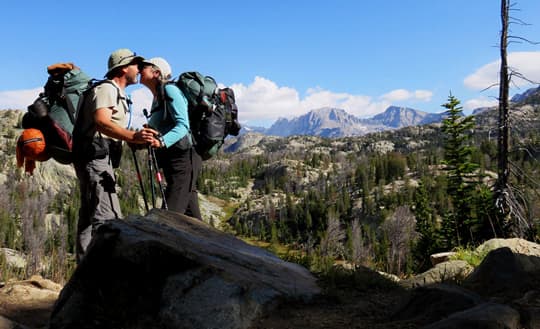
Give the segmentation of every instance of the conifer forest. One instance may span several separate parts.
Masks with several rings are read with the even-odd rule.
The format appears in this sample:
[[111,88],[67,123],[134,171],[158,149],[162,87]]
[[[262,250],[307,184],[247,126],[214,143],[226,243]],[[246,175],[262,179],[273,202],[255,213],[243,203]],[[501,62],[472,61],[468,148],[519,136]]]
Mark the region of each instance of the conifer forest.
[[[520,103],[511,103],[510,114],[509,166],[510,212],[504,214],[497,205],[495,189],[497,181],[497,110],[492,108],[470,116],[463,115],[459,99],[451,94],[442,106],[446,114],[443,123],[408,127],[360,136],[329,139],[311,136],[274,137],[248,133],[229,139],[218,156],[205,162],[198,183],[205,221],[218,228],[236,235],[249,242],[269,249],[287,260],[297,262],[316,272],[326,272],[336,261],[356,264],[404,277],[428,269],[430,255],[437,252],[470,249],[493,237],[522,237],[535,242],[540,241],[539,151],[540,147],[539,122],[540,106],[535,95]],[[54,165],[52,160],[38,164],[37,174],[31,177],[15,166],[14,157],[16,138],[20,131],[20,121],[23,111],[3,111],[0,210],[0,247],[26,257],[24,266],[9,266],[4,252],[0,254],[0,281],[39,273],[58,282],[65,282],[75,266],[73,255],[75,232],[79,202],[77,183],[70,166]],[[131,151],[127,147],[117,177],[124,214],[145,214],[144,205]],[[145,151],[136,151],[146,191],[150,191]],[[220,210],[216,212],[204,211],[209,205]]]

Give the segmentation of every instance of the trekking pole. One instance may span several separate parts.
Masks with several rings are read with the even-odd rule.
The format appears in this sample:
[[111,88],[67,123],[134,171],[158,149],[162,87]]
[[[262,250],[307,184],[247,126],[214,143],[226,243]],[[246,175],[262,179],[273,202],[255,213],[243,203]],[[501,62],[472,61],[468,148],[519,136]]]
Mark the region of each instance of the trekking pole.
[[[154,208],[156,207],[156,203],[155,188],[153,178],[153,162],[152,155],[153,153],[151,149],[151,145],[149,144],[147,149],[148,153],[148,158],[149,178],[151,190],[152,206]],[[143,113],[147,120],[148,122],[148,119],[149,115],[147,110],[143,108]]]
[[154,162],[154,166],[156,174],[156,179],[158,182],[162,198],[162,205],[165,210],[168,210],[168,207],[166,201],[165,189],[164,188],[161,174],[157,161],[157,159],[155,155],[155,151],[153,147],[150,148],[153,154],[152,159],[153,157]]
[[[163,184],[162,178],[156,156],[155,155],[155,150],[150,144],[148,148],[149,156],[149,164],[150,168],[154,167],[156,177],[160,190],[162,197],[162,205],[164,209],[168,210],[167,202],[166,201],[165,190]],[[154,205],[155,209],[155,193],[153,188],[152,175],[151,169],[150,171],[151,176],[150,176],[152,187],[152,194]],[[145,109],[143,109],[144,116],[148,119],[149,117],[148,111]]]
[[135,166],[139,183],[143,198],[145,206],[146,211],[148,212],[149,210],[149,208],[142,178],[138,162],[136,155],[136,151],[133,147],[132,150],[133,159],[135,164]]
[[155,190],[153,178],[153,163],[151,146],[149,144],[148,149],[148,162],[149,172],[149,176],[151,191],[152,205],[154,209],[156,205]]

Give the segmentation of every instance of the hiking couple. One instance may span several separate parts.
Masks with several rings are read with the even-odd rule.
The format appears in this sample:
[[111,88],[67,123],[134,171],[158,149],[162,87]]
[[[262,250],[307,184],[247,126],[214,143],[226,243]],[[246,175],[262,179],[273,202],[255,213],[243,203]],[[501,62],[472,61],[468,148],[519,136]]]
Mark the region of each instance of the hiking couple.
[[[201,217],[195,185],[202,161],[192,144],[187,100],[178,87],[167,83],[172,77],[171,66],[162,58],[158,57],[147,60],[128,49],[118,49],[109,56],[106,80],[90,90],[79,111],[73,134],[74,165],[80,186],[81,204],[77,229],[77,262],[80,262],[96,229],[107,220],[123,218],[116,189],[116,181],[113,169],[119,166],[123,140],[135,149],[144,145],[153,148],[159,165],[163,170],[166,182],[165,199],[168,209],[200,219]],[[127,114],[130,110],[130,101],[125,92],[125,87],[137,83],[139,74],[141,84],[149,88],[153,95],[153,100],[148,122],[142,129],[135,131],[127,128]]]

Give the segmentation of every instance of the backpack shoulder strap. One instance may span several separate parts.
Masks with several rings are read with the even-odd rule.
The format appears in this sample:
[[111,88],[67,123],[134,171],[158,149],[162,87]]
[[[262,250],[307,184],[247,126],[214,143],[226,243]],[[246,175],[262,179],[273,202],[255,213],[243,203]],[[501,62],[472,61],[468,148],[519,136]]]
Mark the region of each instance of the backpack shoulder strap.
[[121,100],[125,100],[127,104],[127,111],[129,114],[129,118],[127,126],[129,128],[131,124],[132,115],[132,111],[131,107],[132,103],[131,99],[127,96],[127,94],[123,97],[121,94],[120,89],[113,81],[106,79],[102,79],[104,80],[97,80],[93,86],[90,88],[94,88],[98,86],[106,83],[112,85],[115,89],[117,93],[117,97],[116,101],[117,105]]
[[170,110],[168,103],[170,101],[172,101],[172,97],[168,95],[166,90],[166,86],[171,84],[177,87],[178,87],[174,81],[168,81],[166,82],[161,84],[158,88],[158,102],[161,102],[164,108],[164,111],[162,120],[166,120],[168,115],[172,115],[173,114],[169,112]]
[[[114,83],[110,80],[106,79],[100,81],[99,85],[105,83],[107,83],[111,85],[116,88],[117,94],[117,104],[119,100],[122,99],[122,98],[119,87]],[[131,104],[132,103],[130,99],[126,97],[126,101],[128,105],[129,108]]]
[[[165,87],[168,85],[173,85],[178,89],[181,94],[185,96],[183,92],[178,86],[175,81],[169,81],[164,84],[161,86],[163,98],[162,101],[163,101],[164,111],[162,120],[166,120],[169,115],[171,118],[174,117],[174,113],[172,113],[172,110],[169,105],[168,102],[173,100],[173,98],[168,95]],[[189,104],[188,102],[187,114],[187,118],[185,118],[189,121],[190,120],[189,113]],[[188,130],[188,134],[192,135],[191,127],[186,127]]]
[[[75,125],[74,129],[81,129],[80,127],[82,124],[82,119],[78,119],[79,117],[83,117],[83,115],[80,115],[81,111],[87,110],[88,96],[96,87],[102,84],[106,83],[110,84],[116,88],[117,92],[117,102],[121,97],[119,88],[112,81],[105,79],[100,80],[98,79],[91,79],[88,83],[88,87],[82,92],[81,98],[78,104],[77,113],[78,113],[77,118],[75,121]],[[90,127],[81,133],[84,135],[89,131]],[[130,101],[128,99],[128,106],[130,105]]]
[[[107,79],[97,80],[99,79],[91,79],[88,83],[88,87],[83,92],[81,97],[84,98],[78,104],[77,112],[82,109],[80,108],[83,106],[84,100],[93,89],[102,84],[107,83],[113,86],[114,86],[117,91],[117,102],[120,98],[121,99],[119,87],[111,81]],[[127,98],[128,105],[130,105],[131,101]]]

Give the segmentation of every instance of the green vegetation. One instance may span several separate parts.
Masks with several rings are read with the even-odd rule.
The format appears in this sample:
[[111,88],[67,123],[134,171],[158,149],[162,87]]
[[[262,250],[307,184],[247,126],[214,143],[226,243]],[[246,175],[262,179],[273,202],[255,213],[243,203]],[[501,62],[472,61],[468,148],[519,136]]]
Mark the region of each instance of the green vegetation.
[[[495,120],[487,113],[476,116],[463,116],[458,98],[450,96],[444,106],[447,117],[441,125],[406,128],[353,138],[343,138],[335,141],[299,136],[284,138],[281,145],[274,141],[268,148],[262,146],[262,154],[251,160],[241,153],[223,156],[219,164],[210,162],[205,165],[205,183],[226,190],[247,186],[248,182],[253,182],[254,190],[228,221],[238,235],[251,239],[257,239],[273,244],[280,243],[302,251],[301,256],[295,255],[294,259],[315,271],[327,271],[336,260],[361,265],[399,275],[406,275],[422,271],[430,267],[429,254],[469,246],[474,247],[491,238],[509,236],[494,211],[492,187],[496,170]],[[537,184],[534,179],[540,168],[532,151],[537,148],[539,137],[530,128],[539,126],[535,116],[536,108],[526,117],[519,118],[526,121],[527,130],[515,129],[512,139],[527,144],[513,154],[513,163],[524,175],[512,177],[520,186],[530,221],[536,223],[536,231],[539,223]],[[246,185],[236,183],[240,180],[227,174],[230,168],[237,168],[241,163],[246,177],[242,180]],[[284,144],[316,143],[291,152]],[[376,146],[393,144],[392,151],[386,152]]]
[[455,260],[461,260],[465,261],[470,265],[474,267],[478,266],[483,260],[487,255],[488,251],[487,250],[483,252],[479,252],[474,249],[467,248],[463,247],[456,247],[454,251],[455,251],[455,255],[451,256],[450,259]]
[[[350,274],[337,272],[335,264],[339,263],[348,268],[368,268],[401,276],[423,271],[430,267],[429,254],[457,249],[459,256],[474,265],[483,257],[463,251],[475,247],[490,238],[509,236],[493,210],[492,188],[496,178],[496,121],[489,112],[467,117],[462,116],[458,98],[450,96],[444,107],[448,116],[444,123],[375,133],[364,136],[333,139],[304,136],[265,139],[248,150],[224,154],[205,162],[199,180],[199,191],[209,199],[218,201],[225,211],[221,227],[252,243],[268,249],[284,259],[302,264],[329,282],[338,284],[342,277],[351,278]],[[44,186],[40,186],[13,166],[14,153],[3,153],[2,172],[7,175],[0,192],[0,247],[12,249],[26,256],[27,262],[25,269],[9,267],[6,258],[0,253],[0,280],[40,273],[64,283],[74,269],[73,255],[79,198],[76,179],[64,182],[66,189],[54,193]],[[535,177],[539,177],[540,165],[537,151],[540,145],[540,108],[535,105],[515,118],[512,136],[511,168],[515,174],[511,178],[529,221],[533,223],[532,240],[540,240],[540,195]],[[131,151],[127,148],[118,173],[119,193],[124,214],[145,214]],[[145,151],[138,151],[139,164],[150,204],[151,200]],[[15,138],[6,138],[1,144],[8,150],[14,150]],[[3,135],[16,136],[17,132]]]

